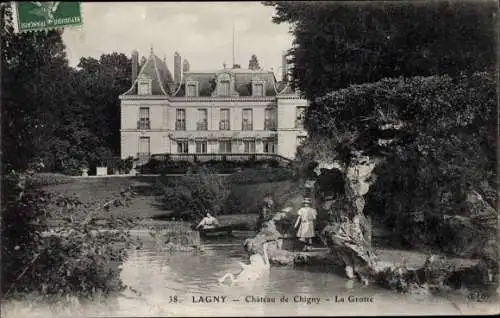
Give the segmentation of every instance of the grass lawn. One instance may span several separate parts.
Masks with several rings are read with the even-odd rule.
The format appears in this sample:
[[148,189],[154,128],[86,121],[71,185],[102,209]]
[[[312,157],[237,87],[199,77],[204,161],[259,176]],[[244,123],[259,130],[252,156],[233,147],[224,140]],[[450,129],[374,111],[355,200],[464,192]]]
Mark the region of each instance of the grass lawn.
[[[120,193],[121,190],[131,186],[138,190],[138,194],[133,199],[129,206],[109,209],[109,216],[118,217],[149,219],[161,215],[168,215],[168,211],[164,210],[147,190],[154,183],[155,177],[132,177],[108,178],[88,178],[75,179],[70,183],[44,186],[43,190],[53,193],[59,193],[69,195],[77,195],[83,203],[96,201],[105,202]],[[273,191],[277,189],[284,189],[285,182],[277,182],[266,184],[255,184],[247,186],[240,185],[236,187],[237,191],[240,195],[251,193],[251,196],[245,195],[242,199],[247,205],[253,202],[256,208],[257,197],[263,197],[266,191]],[[239,225],[244,224],[254,229],[258,215],[246,209],[245,211],[233,211],[241,213],[221,215],[217,217],[221,225]]]
[[[144,178],[138,177],[125,177],[115,178],[112,177],[108,178],[100,178],[76,179],[72,182],[68,184],[51,185],[43,187],[43,190],[53,193],[59,193],[67,195],[77,195],[83,203],[99,201],[103,203],[119,195],[120,191],[131,186],[145,188],[148,186],[148,182],[145,182]],[[108,212],[110,216],[132,218],[150,218],[166,211],[156,205],[154,196],[140,193],[134,197],[130,205],[125,207],[113,208]]]

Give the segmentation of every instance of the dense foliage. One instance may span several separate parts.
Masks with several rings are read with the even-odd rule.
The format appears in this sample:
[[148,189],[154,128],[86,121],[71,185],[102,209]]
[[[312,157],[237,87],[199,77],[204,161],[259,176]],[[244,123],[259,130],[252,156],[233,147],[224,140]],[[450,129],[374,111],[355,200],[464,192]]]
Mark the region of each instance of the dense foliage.
[[[427,246],[436,247],[442,251],[465,256],[478,257],[490,238],[495,236],[496,230],[487,237],[483,224],[470,224],[464,227],[461,222],[477,216],[467,197],[474,192],[479,193],[492,208],[497,202],[494,163],[494,158],[489,158],[484,147],[475,135],[465,132],[432,137],[421,135],[411,142],[402,146],[388,157],[385,162],[378,167],[375,172],[379,177],[369,194],[365,211],[381,219],[383,224],[394,229],[395,239],[407,246]],[[493,208],[481,210],[481,217],[496,221],[497,216]]]
[[78,70],[69,66],[61,36],[63,32],[54,30],[46,32],[14,33],[10,3],[1,3],[0,8],[0,32],[2,40],[2,142],[4,167],[8,172],[11,168],[18,169],[25,169],[34,162],[42,162],[46,171],[73,174],[81,174],[80,168],[87,166],[90,162],[119,153],[119,101],[117,96],[127,90],[130,84],[130,61],[124,54],[115,53],[101,56],[100,61],[90,58],[82,58]]
[[382,155],[395,149],[397,145],[408,144],[420,135],[438,138],[456,133],[468,133],[481,143],[488,159],[495,157],[495,118],[496,100],[495,79],[487,73],[479,73],[469,77],[464,76],[458,79],[453,79],[447,76],[418,77],[410,78],[384,79],[375,83],[356,85],[335,91],[315,100],[308,109],[307,122],[312,137],[326,137],[334,142],[333,148],[341,162],[347,162],[357,150],[369,155]]
[[212,215],[224,214],[236,214],[259,213],[264,197],[273,197],[275,202],[282,203],[283,193],[291,191],[290,187],[296,179],[294,172],[287,168],[249,168],[225,177],[217,174],[212,170],[201,168],[197,171],[181,177],[161,177],[156,185],[157,193],[164,208],[173,212],[170,216],[187,220],[198,219],[209,211]]
[[223,178],[213,173],[207,169],[202,169],[197,173],[190,173],[180,178],[167,179],[156,186],[164,209],[173,211],[175,216],[185,220],[189,220],[203,217],[207,212],[216,215],[220,214],[224,201],[228,194],[229,190]]
[[289,168],[281,167],[270,168],[250,169],[244,169],[238,172],[234,173],[227,178],[228,182],[233,185],[240,184],[253,184],[271,182],[275,182],[296,179],[296,174],[294,170]]
[[2,297],[10,297],[25,296],[29,293],[34,293],[49,299],[55,296],[75,296],[81,298],[95,297],[121,291],[124,287],[120,278],[120,267],[126,256],[126,250],[132,242],[127,232],[129,224],[116,220],[110,220],[113,231],[102,231],[93,224],[93,220],[101,215],[103,211],[112,207],[127,204],[133,194],[130,190],[125,190],[119,195],[104,202],[83,203],[78,197],[48,193],[38,189],[39,184],[35,181],[22,182],[23,177],[32,178],[12,173],[2,177],[3,196],[2,201],[2,262],[1,275]]
[[[100,231],[92,221],[106,210],[126,203],[132,194],[128,189],[104,202],[84,203],[77,198],[43,192],[39,187],[72,182],[67,176],[52,173],[32,174],[36,171],[61,172],[67,174],[81,174],[80,168],[88,167],[90,163],[113,155],[118,151],[119,103],[117,96],[129,87],[130,62],[124,54],[101,55],[100,60],[82,58],[78,71],[69,66],[61,36],[63,32],[58,30],[24,33],[13,33],[11,3],[0,3],[0,33],[2,40],[1,64],[2,74],[2,230],[2,260],[1,277],[2,297],[16,297],[34,293],[44,297],[61,296],[93,297],[119,291],[123,288],[119,275],[129,241],[128,224],[120,220],[108,220],[115,231]],[[127,162],[121,167],[126,169],[131,165]]]
[[291,23],[291,32],[294,36],[294,46],[290,51],[292,70],[292,83],[310,99],[323,95],[335,89],[346,87],[350,85],[377,81],[383,78],[403,76],[408,77],[447,74],[453,77],[463,72],[469,74],[477,71],[494,70],[496,58],[495,41],[497,26],[496,20],[497,1],[458,1],[394,2],[374,3],[366,2],[353,4],[348,2],[315,2],[293,1],[265,2],[265,4],[275,6],[274,23]]
[[[375,171],[377,178],[367,197],[366,213],[370,214],[394,231],[395,239],[409,246],[430,246],[448,252],[471,256],[478,256],[490,238],[476,240],[484,229],[479,225],[461,226],[457,216],[470,217],[473,212],[466,198],[474,191],[480,194],[490,206],[495,206],[497,198],[496,191],[496,121],[495,114],[497,101],[495,79],[487,73],[477,73],[456,79],[446,76],[442,76],[384,79],[379,82],[352,86],[332,92],[314,101],[309,113],[311,140],[301,151],[309,153],[314,149],[321,149],[342,162],[350,164],[355,154],[361,153],[384,159]],[[485,218],[495,218],[495,214]]]
[[269,159],[259,160],[253,159],[241,161],[223,159],[221,160],[215,160],[201,161],[194,157],[195,159],[191,161],[183,160],[174,160],[168,157],[164,160],[157,159],[153,157],[146,164],[137,167],[140,172],[146,174],[183,174],[189,171],[195,172],[201,169],[207,169],[222,174],[230,174],[238,171],[242,169],[250,169],[254,168],[256,169],[264,167],[271,167],[276,168],[280,166],[280,161],[273,159]]

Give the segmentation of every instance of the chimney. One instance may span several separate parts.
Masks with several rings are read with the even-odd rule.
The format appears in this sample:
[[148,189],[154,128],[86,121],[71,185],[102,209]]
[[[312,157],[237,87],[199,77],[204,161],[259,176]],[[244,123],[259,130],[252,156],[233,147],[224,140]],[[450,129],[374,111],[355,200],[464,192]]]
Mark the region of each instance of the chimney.
[[284,82],[288,82],[288,70],[287,51],[284,51],[282,55],[282,81]]
[[138,62],[139,64],[138,57],[138,51],[133,49],[131,58],[132,60],[132,72],[131,76],[132,84],[133,85],[138,75]]
[[190,65],[187,59],[184,59],[183,66],[183,73],[189,72],[190,68]]
[[174,83],[178,84],[181,80],[181,57],[178,52],[175,52],[174,55]]

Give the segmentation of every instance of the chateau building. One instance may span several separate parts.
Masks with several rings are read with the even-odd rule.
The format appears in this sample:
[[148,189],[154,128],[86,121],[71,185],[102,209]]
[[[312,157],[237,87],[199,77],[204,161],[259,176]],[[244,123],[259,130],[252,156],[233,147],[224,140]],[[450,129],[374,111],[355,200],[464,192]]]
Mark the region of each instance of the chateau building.
[[286,78],[286,64],[283,66],[283,80],[278,83],[272,71],[266,71],[251,63],[251,69],[243,69],[236,65],[231,68],[224,67],[213,71],[191,71],[187,59],[181,64],[181,56],[176,52],[174,56],[174,76],[170,73],[165,60],[160,60],[151,49],[150,56],[139,63],[138,51],[132,52],[132,84],[130,89],[119,97],[121,101],[121,158],[132,156],[143,162],[153,154],[202,153],[270,153],[293,159],[298,145],[305,139],[306,135],[303,124],[305,110],[308,102],[291,89]]

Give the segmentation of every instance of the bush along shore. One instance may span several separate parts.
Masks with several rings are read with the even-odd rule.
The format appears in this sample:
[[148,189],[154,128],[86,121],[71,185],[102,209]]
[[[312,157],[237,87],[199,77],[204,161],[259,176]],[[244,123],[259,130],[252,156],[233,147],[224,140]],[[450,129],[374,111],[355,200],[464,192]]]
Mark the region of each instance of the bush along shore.
[[[418,293],[464,292],[469,295],[478,293],[490,299],[497,291],[495,265],[486,257],[476,259],[447,256],[442,253],[421,252],[416,250],[405,251],[396,249],[390,246],[351,246],[348,250],[335,243],[339,225],[331,215],[342,213],[349,209],[362,213],[364,206],[364,199],[358,195],[360,187],[348,177],[342,177],[342,172],[336,168],[330,169],[322,168],[316,178],[316,207],[320,221],[323,213],[330,222],[318,222],[317,231],[323,242],[329,247],[328,251],[299,252],[283,247],[287,239],[293,237],[292,227],[297,215],[297,208],[282,209],[296,205],[302,198],[301,194],[297,195],[293,201],[283,202],[277,207],[279,212],[275,213],[262,227],[255,237],[247,239],[243,245],[249,254],[262,252],[263,242],[271,242],[267,249],[270,261],[275,265],[286,266],[327,266],[340,273],[344,272],[345,264],[338,253],[349,253],[354,265],[356,278],[367,284],[376,284],[399,292]],[[339,192],[339,183],[345,184],[347,194],[343,197],[330,194]],[[371,227],[367,236],[371,242]]]
[[281,202],[291,194],[296,189],[295,185],[296,174],[294,169],[283,167],[251,168],[245,169],[226,177],[219,176],[215,171],[202,167],[197,172],[189,173],[185,176],[173,178],[165,177],[159,177],[156,181],[154,188],[158,201],[164,210],[169,211],[169,217],[176,220],[193,221],[199,220],[208,212],[214,215],[232,215],[236,214],[255,215],[259,213],[260,203],[264,197],[271,197],[277,202]]
[[[91,299],[122,291],[125,287],[120,278],[120,265],[126,260],[126,252],[134,243],[128,232],[131,225],[121,220],[111,220],[114,231],[95,231],[94,218],[99,217],[103,211],[126,204],[130,200],[132,193],[127,190],[104,202],[82,202],[75,196],[60,195],[43,191],[39,187],[47,184],[46,178],[13,172],[2,176],[3,197],[2,218],[2,299],[15,299],[37,295],[38,299],[46,301],[66,299]],[[49,184],[57,184],[52,179]],[[63,178],[61,182],[68,181]]]
[[[133,218],[118,218],[109,216],[111,210],[125,207],[132,201],[135,194],[130,187],[114,194],[108,193],[106,197],[80,199],[77,195],[60,194],[53,191],[45,191],[43,186],[71,182],[66,177],[11,172],[2,176],[2,268],[2,300],[20,300],[24,299],[61,304],[105,299],[109,295],[120,293],[126,289],[120,277],[121,265],[127,260],[127,250],[140,248],[141,243],[137,236],[131,235],[131,230],[141,224]],[[177,248],[183,244],[196,245],[189,242],[166,240],[170,236],[158,231],[162,235],[161,248],[170,249]]]

